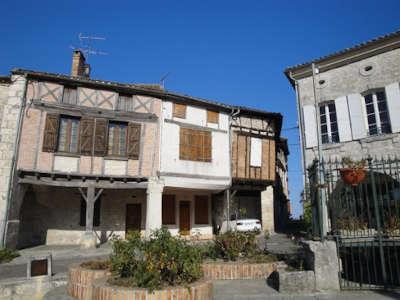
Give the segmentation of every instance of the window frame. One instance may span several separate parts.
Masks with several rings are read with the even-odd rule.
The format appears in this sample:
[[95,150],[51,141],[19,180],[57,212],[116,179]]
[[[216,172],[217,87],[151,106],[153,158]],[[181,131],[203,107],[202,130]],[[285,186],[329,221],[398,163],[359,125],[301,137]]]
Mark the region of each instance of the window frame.
[[[80,154],[80,129],[81,125],[80,122],[81,118],[80,117],[65,115],[60,115],[59,117],[59,121],[57,133],[57,137],[56,152],[59,153],[65,153],[69,154],[78,155]],[[63,118],[68,120],[67,129],[67,134],[65,142],[66,145],[68,144],[68,148],[69,150],[65,150],[66,146],[64,148],[63,150],[60,150],[60,146],[61,130],[62,122]],[[70,148],[71,148],[72,132],[72,124],[71,120],[77,120],[77,124],[76,145],[76,151],[71,151]]]
[[[212,132],[205,130],[188,128],[184,127],[180,127],[179,138],[179,159],[182,160],[195,162],[199,162],[212,163]],[[209,149],[207,152],[206,136],[209,136],[210,142]],[[202,143],[198,145],[194,143],[197,140],[201,140]],[[201,146],[201,154],[200,156],[198,151]],[[186,143],[187,138],[190,140]],[[192,153],[196,153],[194,157]],[[185,138],[185,140],[181,139]]]
[[[386,134],[391,134],[392,132],[391,123],[388,106],[386,92],[384,88],[379,88],[375,89],[371,89],[361,94],[363,99],[362,103],[364,114],[364,119],[367,130],[368,136],[376,136]],[[377,93],[383,93],[384,97],[384,101],[386,109],[381,111],[379,108]],[[384,132],[382,130],[382,122],[381,113],[386,113],[387,122],[388,126],[387,125],[388,130]],[[366,97],[370,95],[372,96],[372,102],[373,112],[368,114],[368,106]],[[375,119],[375,122],[370,124],[368,118],[371,115],[373,115]],[[372,125],[375,124],[376,129],[376,133],[371,133],[370,126],[374,126]]]
[[[327,101],[319,104],[318,107],[319,126],[320,126],[319,130],[320,130],[321,143],[322,145],[327,144],[331,144],[340,143],[340,137],[338,123],[336,105],[334,101]],[[335,121],[331,121],[331,116],[330,105],[333,105],[334,109],[333,113],[335,114]],[[322,129],[323,125],[327,127],[327,132],[323,133]],[[333,133],[337,133],[337,140],[333,140]],[[335,122],[336,124],[336,130],[334,131],[332,130],[332,126]],[[328,140],[324,142],[324,135],[326,135],[328,139]],[[324,114],[321,114],[321,108],[324,108]],[[325,122],[322,122],[322,117],[324,116],[325,118]]]
[[[78,103],[78,89],[77,87],[69,86],[64,86],[63,89],[61,98],[61,102],[62,104],[77,105]],[[68,100],[70,101],[64,101],[64,97],[66,93],[66,90],[74,90],[75,92],[75,97],[73,101],[73,103],[72,104],[69,97]]]
[[[128,130],[129,124],[128,122],[120,121],[113,121],[109,120],[107,126],[107,135],[106,148],[107,146],[106,155],[107,157],[128,158]],[[125,124],[125,151],[123,154],[119,153],[114,153],[115,141],[113,141],[112,149],[111,153],[109,152],[110,148],[110,125],[118,125],[119,130],[118,139],[118,148],[120,148],[120,141],[121,143],[120,136],[120,132],[121,130],[119,126],[123,124],[124,126]]]

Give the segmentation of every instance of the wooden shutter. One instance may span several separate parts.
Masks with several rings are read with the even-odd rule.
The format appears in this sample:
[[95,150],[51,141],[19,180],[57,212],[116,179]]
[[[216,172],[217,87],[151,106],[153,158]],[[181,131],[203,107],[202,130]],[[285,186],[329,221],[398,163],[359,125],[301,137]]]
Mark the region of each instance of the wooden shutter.
[[207,110],[207,122],[211,123],[215,123],[218,124],[219,122],[219,113],[215,111],[213,111]]
[[180,159],[183,160],[210,162],[212,161],[212,139],[211,132],[191,129],[185,128],[180,128]]
[[95,139],[94,144],[95,142],[94,149],[94,155],[97,156],[105,156],[107,151],[107,141],[108,123],[107,119],[97,118],[96,120]]
[[189,160],[190,158],[190,140],[189,142],[190,136],[190,129],[184,128],[180,128],[180,159],[183,160]]
[[303,108],[304,122],[305,140],[306,148],[309,148],[317,146],[318,142],[317,130],[316,117],[316,113],[315,106],[313,105],[304,105]]
[[364,98],[359,94],[352,94],[347,96],[351,123],[352,135],[353,140],[363,138],[367,136],[367,130],[364,118],[363,105]]
[[351,130],[349,112],[347,102],[347,98],[348,97],[345,96],[335,99],[335,104],[337,119],[338,128],[339,134],[339,138],[340,142],[352,141],[350,140],[352,139]]
[[47,114],[46,119],[44,133],[42,149],[42,151],[47,152],[55,152],[57,147],[57,142],[59,123],[59,115],[55,114]]
[[162,198],[162,224],[165,225],[169,225],[176,224],[175,219],[175,214],[176,209],[175,200],[175,196],[173,195],[163,195]]
[[133,123],[129,123],[128,128],[127,152],[128,158],[129,158],[137,160],[139,159],[140,149],[140,145],[141,125],[139,124]]
[[208,200],[208,196],[195,196],[195,224],[208,224],[209,222]]
[[92,155],[93,139],[94,119],[92,118],[82,118],[80,121],[80,153],[83,155]]
[[399,84],[400,83],[396,82],[386,86],[385,89],[387,99],[387,103],[390,119],[392,131],[393,133],[398,132],[400,132],[400,89]]
[[173,117],[184,118],[186,118],[186,105],[182,104],[173,103]]
[[211,162],[212,160],[212,145],[211,132],[207,131],[203,131],[203,152],[202,161],[207,162]]

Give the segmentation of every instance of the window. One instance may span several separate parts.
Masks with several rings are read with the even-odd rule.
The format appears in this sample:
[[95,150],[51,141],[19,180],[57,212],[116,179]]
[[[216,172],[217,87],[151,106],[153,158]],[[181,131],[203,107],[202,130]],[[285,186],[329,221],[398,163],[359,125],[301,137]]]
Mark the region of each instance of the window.
[[262,161],[262,140],[258,138],[251,137],[251,141],[250,146],[251,144],[250,151],[250,165],[253,167],[261,167]]
[[195,224],[208,224],[209,222],[208,200],[208,196],[195,196]]
[[175,208],[176,210],[175,203],[175,196],[173,195],[163,195],[162,198],[162,224],[165,225],[172,225],[176,223],[175,218]]
[[115,156],[126,156],[126,152],[127,130],[127,124],[125,123],[113,122],[109,122],[108,131],[108,152],[107,150],[108,155]]
[[73,104],[77,104],[77,89],[75,88],[68,87],[64,87],[62,101],[62,103]]
[[182,118],[186,118],[186,105],[182,104],[173,103],[173,117]]
[[212,150],[211,133],[210,131],[206,131],[184,128],[180,128],[180,159],[183,160],[199,161],[206,162],[211,162],[212,158]]
[[339,142],[339,135],[338,128],[336,110],[334,102],[326,104],[320,106],[320,118],[321,134],[322,144],[335,143]]
[[207,110],[207,122],[210,123],[214,123],[218,124],[219,120],[219,113],[215,111],[213,111]]
[[76,153],[78,152],[79,127],[79,119],[74,117],[62,116],[61,115],[60,120],[58,136],[58,140],[57,151],[61,152]]
[[133,99],[131,95],[127,95],[119,94],[118,103],[118,110],[127,111],[134,111],[134,106]]
[[[96,201],[94,205],[93,225],[94,226],[100,226],[100,220],[101,202],[101,198],[99,197]],[[86,201],[81,196],[80,213],[80,226],[86,226]]]
[[385,133],[391,133],[391,127],[388,112],[385,92],[382,90],[367,94],[364,96],[369,135],[375,135]]

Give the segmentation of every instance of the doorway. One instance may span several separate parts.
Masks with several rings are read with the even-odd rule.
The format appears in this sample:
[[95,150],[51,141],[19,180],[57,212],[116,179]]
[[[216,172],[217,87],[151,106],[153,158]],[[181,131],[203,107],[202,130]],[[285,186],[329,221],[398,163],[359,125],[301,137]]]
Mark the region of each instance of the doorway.
[[179,226],[180,234],[183,235],[189,235],[190,233],[190,202],[188,201],[181,201],[179,205]]
[[129,232],[138,231],[140,232],[141,228],[141,206],[140,202],[135,204],[127,204],[126,209],[126,229],[125,231],[127,235]]

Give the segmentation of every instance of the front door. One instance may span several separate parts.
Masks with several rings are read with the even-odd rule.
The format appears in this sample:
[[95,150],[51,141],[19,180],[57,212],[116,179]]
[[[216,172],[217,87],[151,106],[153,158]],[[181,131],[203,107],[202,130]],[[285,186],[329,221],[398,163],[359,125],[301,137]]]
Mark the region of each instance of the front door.
[[127,204],[126,209],[126,233],[128,233],[134,231],[140,231],[141,229],[141,205],[140,203],[138,204]]
[[179,207],[179,224],[180,234],[183,235],[189,235],[190,233],[190,202],[188,201],[181,201]]

